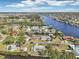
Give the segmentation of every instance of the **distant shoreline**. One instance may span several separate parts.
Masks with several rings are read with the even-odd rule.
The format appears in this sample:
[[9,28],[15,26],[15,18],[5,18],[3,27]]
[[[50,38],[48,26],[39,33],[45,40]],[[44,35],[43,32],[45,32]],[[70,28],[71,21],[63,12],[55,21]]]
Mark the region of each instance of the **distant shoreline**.
[[49,13],[47,14],[51,13],[49,14],[54,13],[79,13],[79,12],[0,12],[0,14],[4,14],[11,13],[12,14],[13,13],[17,14],[18,13],[24,13],[22,14],[31,13]]

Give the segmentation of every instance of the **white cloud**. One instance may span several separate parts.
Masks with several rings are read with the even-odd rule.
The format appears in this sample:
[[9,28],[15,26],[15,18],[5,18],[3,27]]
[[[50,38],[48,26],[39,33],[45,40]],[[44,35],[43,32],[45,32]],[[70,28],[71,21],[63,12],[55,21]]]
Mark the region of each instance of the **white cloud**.
[[22,11],[29,12],[78,12],[78,9],[71,8],[61,9],[54,9],[42,7],[41,8],[39,7],[37,8],[33,8],[25,9],[27,8],[23,9],[22,10]]
[[44,5],[44,2],[40,1],[39,0],[34,2],[35,1],[26,0],[28,1],[21,1],[20,3],[16,3],[8,5],[5,6],[8,7],[18,7],[16,8],[25,7],[35,7],[39,5]]
[[16,3],[8,5],[5,6],[8,7],[14,7],[18,8],[25,7],[32,7],[37,6],[35,5],[41,3],[39,1],[35,2],[28,0],[30,1],[21,1],[20,3]]
[[79,5],[79,2],[78,1],[71,4],[72,5]]
[[74,1],[47,1],[48,5],[55,6],[63,6],[73,2]]
[[35,2],[31,1],[21,1],[21,3],[26,4],[33,4]]
[[[71,8],[71,7],[70,8],[63,8],[63,7],[59,9],[56,9],[57,7],[55,8],[53,6],[59,6],[60,7],[60,6],[64,6],[65,7],[66,5],[79,5],[79,2],[74,2],[74,1],[53,1],[51,0],[50,2],[49,0],[36,0],[36,1],[26,0],[26,1],[21,1],[20,3],[14,3],[14,4],[7,5],[6,7],[16,7],[16,8],[22,8],[20,10],[25,11],[25,12],[67,12],[70,11],[70,12],[73,12],[73,11],[78,11],[78,9],[74,9],[74,7]],[[45,5],[49,5],[47,7]],[[29,8],[27,8],[28,6]],[[46,3],[46,4],[45,4]],[[43,5],[44,5],[44,6]]]
[[22,9],[22,10],[26,12],[50,12],[48,11],[52,9],[49,8],[41,7],[42,8],[38,7],[34,7],[32,8],[26,9],[28,8]]
[[29,6],[38,5],[36,6],[40,5],[44,5],[45,4],[45,0],[38,0],[34,1],[22,1],[20,2]]
[[26,5],[19,3],[16,4],[6,5],[6,7],[18,7],[16,8],[24,7]]
[[50,7],[50,6],[54,7],[52,6],[64,6],[69,4],[70,5],[79,5],[79,2],[76,2],[76,3],[73,1],[61,1],[49,0],[37,0],[33,1],[29,0],[24,0],[26,1],[22,1],[19,3],[12,4],[5,6],[8,7],[18,7],[16,8],[25,7],[32,7],[30,8],[35,7],[37,7],[42,6],[40,7],[47,5]]
[[6,7],[16,7],[17,8],[24,7],[26,5],[19,3],[15,3],[17,4],[6,5]]

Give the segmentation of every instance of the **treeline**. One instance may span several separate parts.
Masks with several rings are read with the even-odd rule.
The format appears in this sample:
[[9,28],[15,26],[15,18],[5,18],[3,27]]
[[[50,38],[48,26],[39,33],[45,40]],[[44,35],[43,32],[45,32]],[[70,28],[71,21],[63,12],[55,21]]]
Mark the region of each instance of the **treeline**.
[[77,59],[74,53],[70,52],[64,52],[66,51],[59,52],[58,50],[54,50],[50,47],[53,45],[48,45],[46,50],[39,52],[38,51],[39,55],[46,57],[49,57],[49,59]]

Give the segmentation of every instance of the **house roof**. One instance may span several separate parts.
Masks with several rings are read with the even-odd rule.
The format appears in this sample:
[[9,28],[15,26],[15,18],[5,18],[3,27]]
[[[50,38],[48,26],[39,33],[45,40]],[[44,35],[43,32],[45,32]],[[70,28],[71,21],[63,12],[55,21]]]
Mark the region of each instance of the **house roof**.
[[75,38],[71,36],[64,36],[63,39],[66,40],[73,40]]
[[0,40],[3,38],[1,34],[0,36]]
[[10,32],[11,35],[16,35],[18,33],[15,31]]

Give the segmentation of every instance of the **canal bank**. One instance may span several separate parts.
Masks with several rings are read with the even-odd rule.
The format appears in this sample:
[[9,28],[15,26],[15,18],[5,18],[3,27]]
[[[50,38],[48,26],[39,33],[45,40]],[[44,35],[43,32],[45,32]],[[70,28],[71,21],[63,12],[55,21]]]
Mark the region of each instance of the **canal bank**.
[[44,57],[36,56],[21,56],[9,55],[2,55],[7,59],[48,59],[48,57]]
[[76,38],[79,38],[79,28],[66,23],[60,22],[56,20],[53,20],[55,19],[48,17],[50,16],[42,16],[43,21],[45,25],[50,25],[60,31],[64,33],[64,35],[68,36],[72,36]]

